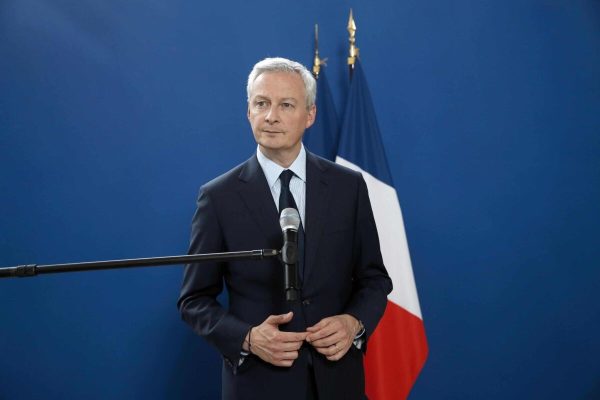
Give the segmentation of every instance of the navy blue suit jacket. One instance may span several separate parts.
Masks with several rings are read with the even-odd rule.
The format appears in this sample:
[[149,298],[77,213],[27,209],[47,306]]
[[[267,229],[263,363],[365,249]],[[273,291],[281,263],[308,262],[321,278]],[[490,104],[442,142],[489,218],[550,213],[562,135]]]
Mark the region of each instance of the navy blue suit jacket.
[[[178,304],[182,317],[195,331],[218,349],[224,360],[222,376],[222,398],[227,399],[305,399],[308,368],[307,352],[311,351],[316,383],[320,399],[364,399],[364,375],[361,352],[354,345],[340,361],[329,361],[306,344],[301,348],[299,357],[291,368],[272,366],[252,354],[238,367],[243,340],[250,327],[259,325],[270,315],[295,311],[291,323],[280,326],[281,330],[302,332],[326,317],[347,313],[362,321],[366,329],[366,339],[372,333],[384,311],[392,285],[382,260],[377,232],[365,182],[361,174],[323,159],[307,152],[307,164],[304,280],[299,302],[286,302],[283,287],[283,268],[277,259],[206,263],[186,265],[181,293]],[[242,164],[203,186],[200,191],[197,210],[193,219],[189,254],[262,249],[281,249],[282,238],[277,209],[263,172],[255,155]],[[224,307],[215,299],[223,291],[223,282],[228,287],[229,307]]]

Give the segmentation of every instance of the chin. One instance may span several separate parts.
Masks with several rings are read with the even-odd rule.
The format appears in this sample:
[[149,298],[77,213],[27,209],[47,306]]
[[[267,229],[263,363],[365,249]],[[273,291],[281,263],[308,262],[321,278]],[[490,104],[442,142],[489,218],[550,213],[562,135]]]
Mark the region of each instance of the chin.
[[284,144],[279,142],[276,140],[264,140],[264,139],[259,141],[259,144],[264,147],[268,149],[276,150],[281,148],[284,147]]

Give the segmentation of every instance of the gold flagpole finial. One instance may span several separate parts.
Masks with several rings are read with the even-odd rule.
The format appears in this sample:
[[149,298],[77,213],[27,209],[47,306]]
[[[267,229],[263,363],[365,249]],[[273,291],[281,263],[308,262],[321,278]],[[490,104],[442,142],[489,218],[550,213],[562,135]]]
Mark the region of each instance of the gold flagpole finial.
[[349,56],[347,60],[348,65],[350,65],[352,69],[355,63],[355,59],[359,56],[359,48],[355,46],[356,38],[355,40],[356,29],[356,25],[353,17],[353,13],[351,8],[347,29],[349,33],[350,48],[349,49]]

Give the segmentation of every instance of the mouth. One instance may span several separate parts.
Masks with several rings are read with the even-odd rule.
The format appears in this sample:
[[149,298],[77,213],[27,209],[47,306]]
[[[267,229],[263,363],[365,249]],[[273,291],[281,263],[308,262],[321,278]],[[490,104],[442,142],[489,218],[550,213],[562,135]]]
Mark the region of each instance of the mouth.
[[280,134],[284,133],[282,131],[268,130],[263,130],[261,131],[267,134]]

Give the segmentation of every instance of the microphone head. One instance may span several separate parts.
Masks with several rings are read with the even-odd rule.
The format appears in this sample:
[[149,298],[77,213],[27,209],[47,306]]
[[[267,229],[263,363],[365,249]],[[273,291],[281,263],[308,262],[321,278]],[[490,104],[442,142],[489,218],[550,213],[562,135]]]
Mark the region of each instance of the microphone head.
[[279,222],[281,227],[282,231],[290,230],[298,231],[300,224],[300,217],[298,211],[294,208],[285,208],[281,213]]

